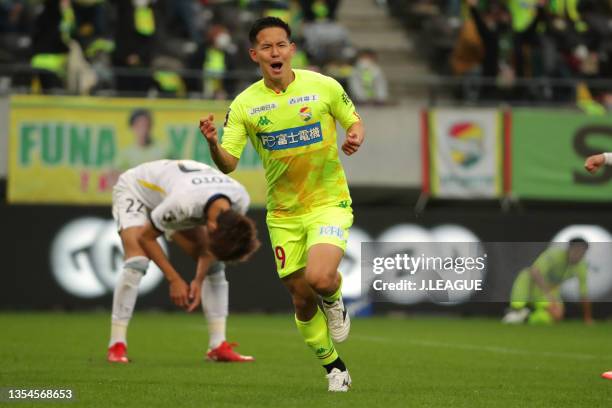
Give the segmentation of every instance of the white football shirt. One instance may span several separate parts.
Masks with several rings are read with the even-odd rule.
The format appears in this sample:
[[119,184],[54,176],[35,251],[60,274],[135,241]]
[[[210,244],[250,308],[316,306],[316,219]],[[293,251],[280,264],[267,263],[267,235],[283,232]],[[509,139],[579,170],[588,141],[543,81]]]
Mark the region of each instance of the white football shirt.
[[204,222],[206,209],[217,198],[221,196],[226,197],[230,200],[232,209],[243,214],[247,211],[250,199],[246,190],[240,183],[216,169],[202,163],[190,160],[158,160],[139,165],[122,174],[119,181],[139,200],[151,211],[151,221],[156,228],[163,232],[191,228]]

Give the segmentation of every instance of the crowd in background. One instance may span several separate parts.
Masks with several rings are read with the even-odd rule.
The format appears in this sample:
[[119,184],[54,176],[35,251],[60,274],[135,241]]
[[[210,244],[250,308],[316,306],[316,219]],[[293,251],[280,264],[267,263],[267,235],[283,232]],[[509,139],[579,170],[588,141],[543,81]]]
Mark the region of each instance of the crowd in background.
[[410,31],[419,37],[418,44],[423,55],[428,59],[433,70],[443,75],[458,78],[461,85],[456,88],[456,97],[476,101],[490,100],[527,101],[543,103],[566,103],[575,99],[583,109],[596,113],[612,105],[612,88],[602,80],[599,84],[595,79],[612,79],[612,1],[606,0],[416,0],[412,1],[388,0],[393,14],[401,18]]
[[334,76],[346,87],[353,72],[353,64],[361,55],[351,44],[347,30],[336,22],[338,0],[74,0],[0,0],[0,78],[10,78],[10,87],[36,93],[47,92],[64,92],[84,94],[150,95],[180,97],[194,96],[215,99],[231,98],[258,77],[257,66],[249,60],[248,29],[254,20],[263,16],[276,16],[290,23],[298,49],[292,67],[313,69]]

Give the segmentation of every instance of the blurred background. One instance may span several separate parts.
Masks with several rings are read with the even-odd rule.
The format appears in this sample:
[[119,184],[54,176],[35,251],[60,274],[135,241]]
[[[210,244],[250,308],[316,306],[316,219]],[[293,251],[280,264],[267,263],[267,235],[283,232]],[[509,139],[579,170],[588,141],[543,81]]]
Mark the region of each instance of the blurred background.
[[[280,16],[291,24],[299,50],[292,67],[319,71],[339,79],[354,100],[367,128],[367,142],[356,156],[342,157],[352,192],[355,221],[342,270],[352,313],[365,314],[399,311],[502,316],[514,277],[552,241],[581,236],[590,241],[608,243],[612,240],[612,167],[591,177],[582,168],[586,156],[612,149],[612,2],[588,0],[329,0],[297,1],[217,0],[0,0],[0,217],[4,280],[0,288],[0,309],[73,310],[110,309],[114,279],[121,268],[120,246],[110,211],[111,188],[118,173],[143,161],[165,158],[186,158],[212,163],[197,126],[200,116],[212,112],[220,126],[231,99],[260,76],[248,55],[248,27],[260,15]],[[450,243],[445,248],[460,256],[462,248],[453,242],[481,242],[485,251],[497,254],[484,275],[486,291],[454,298],[432,299],[423,294],[389,296],[372,293],[361,273],[361,242],[403,242],[402,251],[419,254],[418,242]],[[263,171],[253,148],[247,148],[235,176],[248,187],[253,199],[251,214],[257,222],[264,246],[249,263],[231,268],[230,310],[241,312],[278,312],[292,310],[289,298],[277,278],[265,224]],[[612,309],[612,251],[603,249],[588,257],[595,318],[605,318]],[[159,271],[150,271],[142,285],[138,308],[173,309]],[[195,270],[192,262],[170,245],[171,259],[187,277]],[[492,244],[501,242],[533,243],[521,258]],[[564,292],[565,300],[577,301],[577,282],[569,282]],[[571,302],[567,309],[570,316],[580,315]],[[396,280],[407,278],[396,270]]]

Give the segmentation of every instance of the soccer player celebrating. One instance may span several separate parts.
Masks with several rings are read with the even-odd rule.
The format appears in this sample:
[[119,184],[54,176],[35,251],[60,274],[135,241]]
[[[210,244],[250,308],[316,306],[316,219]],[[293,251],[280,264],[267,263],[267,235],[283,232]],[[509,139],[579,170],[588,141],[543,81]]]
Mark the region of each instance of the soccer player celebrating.
[[[341,150],[348,155],[355,153],[364,141],[364,128],[352,102],[338,82],[331,78],[314,72],[291,69],[291,60],[296,50],[289,25],[277,18],[267,17],[255,21],[248,36],[252,47],[249,51],[251,59],[259,65],[263,78],[242,92],[232,103],[226,117],[221,145],[211,115],[200,120],[200,128],[209,145],[212,157],[221,171],[228,173],[235,170],[248,137],[260,156],[266,171],[267,191],[267,223],[279,275],[291,295],[295,311],[295,322],[304,340],[327,371],[328,391],[349,391],[351,378],[332,341],[341,342],[347,338],[351,324],[341,297],[341,277],[337,269],[342,258],[353,218],[347,182],[338,154],[336,130],[336,119],[348,131]],[[318,306],[319,295],[322,299],[323,311]]]
[[[584,321],[588,324],[592,323],[591,303],[588,299],[587,280],[588,267],[584,259],[589,244],[582,238],[574,238],[569,241],[567,249],[555,247],[548,248],[540,254],[532,266],[520,272],[513,285],[511,296],[510,310],[503,319],[504,323],[514,324],[524,322],[528,317],[530,323],[548,323],[561,320],[564,314],[563,304],[560,297],[560,287],[563,282],[574,277],[578,278],[583,308]],[[534,310],[530,311],[527,306],[531,306]]]
[[[225,339],[226,320],[228,313],[228,284],[226,280],[223,261],[245,261],[259,246],[255,226],[252,220],[245,216],[250,200],[245,188],[235,180],[204,164],[193,161],[160,160],[145,163],[129,170],[121,175],[113,190],[113,216],[117,222],[125,257],[125,262],[114,291],[112,311],[111,335],[107,358],[109,362],[127,363],[127,329],[137,299],[139,282],[146,272],[150,259],[160,268],[169,283],[170,297],[176,305],[192,312],[201,302],[209,328],[209,342],[208,359],[215,361],[232,362],[254,361],[252,357],[239,355]],[[163,233],[197,261],[196,275],[189,285],[185,282],[168,260],[157,240]]]

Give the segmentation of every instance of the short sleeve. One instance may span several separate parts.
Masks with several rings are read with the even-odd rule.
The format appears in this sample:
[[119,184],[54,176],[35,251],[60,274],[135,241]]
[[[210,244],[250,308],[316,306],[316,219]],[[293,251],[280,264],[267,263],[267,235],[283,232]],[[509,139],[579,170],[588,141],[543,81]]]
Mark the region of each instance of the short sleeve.
[[166,199],[151,212],[151,221],[155,228],[162,232],[165,232],[169,230],[182,230],[199,224],[190,217],[190,213],[186,207],[186,200],[179,197],[172,197]]
[[228,153],[237,158],[240,158],[247,142],[247,132],[244,121],[240,104],[236,99],[227,111],[224,123],[221,145]]
[[542,276],[546,278],[554,265],[554,249],[547,249],[546,251],[542,252],[533,264],[533,267],[537,268]]
[[332,78],[328,77],[328,86],[330,101],[330,106],[332,115],[341,125],[346,130],[355,123],[361,120],[360,116],[358,114],[352,101],[340,83]]

